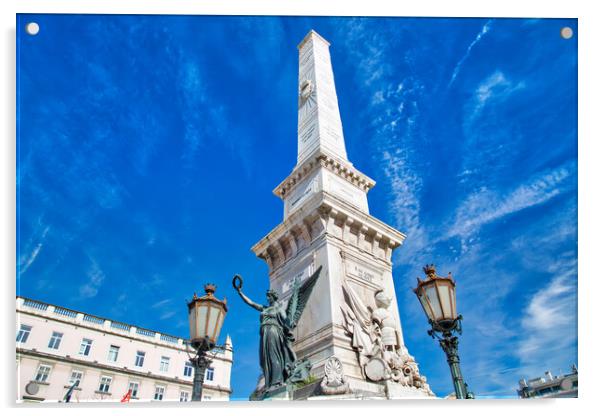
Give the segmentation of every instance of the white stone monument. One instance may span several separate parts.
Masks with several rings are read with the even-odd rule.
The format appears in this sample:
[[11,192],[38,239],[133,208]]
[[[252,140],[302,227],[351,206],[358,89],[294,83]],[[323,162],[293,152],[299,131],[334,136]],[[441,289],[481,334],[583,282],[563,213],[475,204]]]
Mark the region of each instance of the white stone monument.
[[308,358],[313,365],[312,375],[323,378],[328,359],[335,356],[342,365],[342,373],[348,383],[347,396],[355,398],[427,397],[432,395],[424,377],[419,375],[417,365],[405,348],[392,275],[391,252],[402,244],[405,235],[368,214],[367,192],[375,185],[375,181],[354,168],[347,157],[329,50],[329,43],[312,29],[299,45],[298,144],[297,163],[290,175],[272,191],[284,201],[284,221],[251,248],[255,254],[266,261],[269,268],[270,288],[280,293],[282,300],[289,297],[294,279],[305,280],[322,264],[323,270],[295,331],[294,349],[299,358]]

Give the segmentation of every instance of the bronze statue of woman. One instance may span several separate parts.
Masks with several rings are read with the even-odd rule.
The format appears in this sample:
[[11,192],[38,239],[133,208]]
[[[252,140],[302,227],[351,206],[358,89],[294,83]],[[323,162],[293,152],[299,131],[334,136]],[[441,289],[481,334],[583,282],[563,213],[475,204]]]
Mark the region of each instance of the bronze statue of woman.
[[292,293],[285,308],[282,302],[278,300],[278,294],[273,290],[268,290],[266,294],[268,305],[261,305],[254,302],[242,292],[242,278],[238,275],[234,276],[232,284],[244,302],[260,312],[260,341],[259,352],[260,364],[263,371],[265,382],[265,390],[285,384],[294,372],[297,361],[296,355],[291,347],[294,340],[292,332],[296,326],[319,275],[321,270],[321,265],[317,271],[300,286],[298,281],[294,281]]

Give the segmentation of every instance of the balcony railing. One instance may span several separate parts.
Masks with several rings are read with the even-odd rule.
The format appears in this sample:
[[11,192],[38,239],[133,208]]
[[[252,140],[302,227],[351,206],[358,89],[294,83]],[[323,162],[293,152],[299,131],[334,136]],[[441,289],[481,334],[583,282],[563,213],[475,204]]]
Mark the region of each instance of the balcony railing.
[[24,299],[23,305],[26,306],[44,311],[46,311],[49,305],[47,304],[32,300],[28,299]]
[[110,325],[113,328],[129,332],[132,326],[124,323],[112,321]]
[[93,316],[85,314],[83,318],[84,321],[90,322],[94,324],[103,325],[105,321],[105,319],[103,319]]
[[76,318],[77,316],[77,312],[71,310],[56,306],[54,310],[54,313],[59,315],[68,316],[66,317]]
[[177,344],[179,339],[176,337],[164,334],[161,334],[160,336],[160,340],[165,341],[171,343]]
[[136,328],[136,333],[144,336],[151,337],[155,337],[156,332],[148,330],[141,328]]

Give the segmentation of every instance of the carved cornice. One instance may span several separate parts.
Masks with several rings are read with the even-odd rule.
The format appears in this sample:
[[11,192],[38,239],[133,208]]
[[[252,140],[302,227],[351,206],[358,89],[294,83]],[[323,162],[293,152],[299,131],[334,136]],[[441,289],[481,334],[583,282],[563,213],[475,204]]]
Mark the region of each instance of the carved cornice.
[[[252,251],[267,262],[271,273],[286,263],[289,259],[293,258],[302,250],[310,245],[315,238],[323,234],[331,235],[342,240],[344,244],[351,244],[387,262],[390,261],[392,250],[400,246],[405,238],[405,235],[375,218],[361,211],[355,207],[325,192],[319,192],[310,198],[303,207],[291,214],[288,218],[252,247]],[[349,235],[357,236],[356,240],[344,238]],[[340,232],[334,233],[334,227],[341,228]],[[340,234],[339,238],[334,234]]]
[[368,192],[376,183],[375,181],[352,166],[350,162],[339,159],[319,150],[313,157],[309,157],[304,163],[296,167],[287,178],[280,183],[273,191],[273,194],[282,199],[293,191],[296,185],[301,182],[319,167],[324,167],[365,192]]
[[318,158],[320,164],[339,176],[366,192],[368,192],[376,183],[375,181],[355,168],[350,164],[343,162],[326,154],[322,154],[318,156]]

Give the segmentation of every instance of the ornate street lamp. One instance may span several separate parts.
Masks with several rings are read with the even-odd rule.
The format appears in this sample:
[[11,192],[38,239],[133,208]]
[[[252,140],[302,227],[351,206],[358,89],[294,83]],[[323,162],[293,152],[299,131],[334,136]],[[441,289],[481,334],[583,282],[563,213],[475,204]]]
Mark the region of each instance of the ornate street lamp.
[[206,294],[198,298],[195,292],[192,300],[188,304],[188,312],[190,328],[190,339],[189,343],[195,351],[195,357],[188,356],[195,369],[193,385],[192,401],[201,401],[203,384],[206,370],[212,360],[209,356],[208,352],[214,350],[223,350],[225,347],[216,345],[227,310],[226,299],[221,301],[214,296],[216,286],[212,284],[206,284],[204,287]]
[[457,399],[474,399],[474,394],[468,391],[468,387],[461,374],[458,350],[458,338],[452,333],[462,334],[461,324],[462,316],[457,314],[456,307],[455,284],[450,272],[447,277],[437,276],[435,267],[432,263],[423,268],[427,278],[423,281],[418,278],[418,285],[413,291],[417,295],[432,328],[428,333],[431,337],[439,340],[440,345],[446,354],[452,377]]

